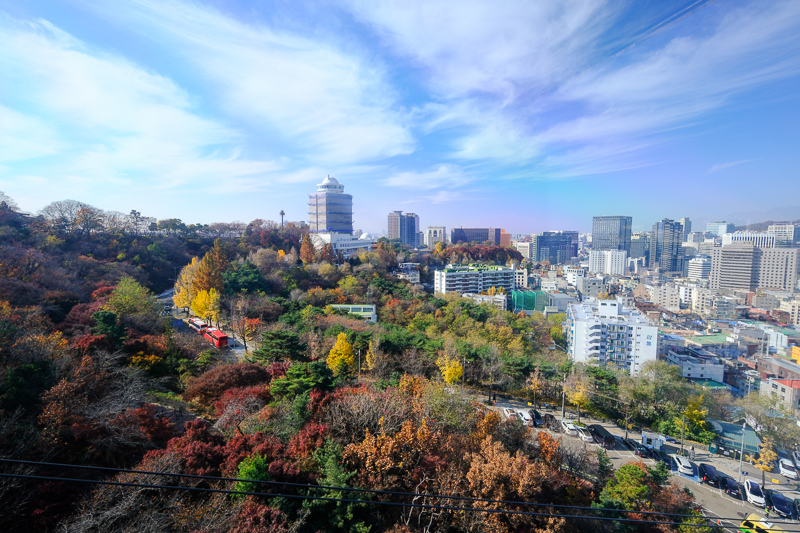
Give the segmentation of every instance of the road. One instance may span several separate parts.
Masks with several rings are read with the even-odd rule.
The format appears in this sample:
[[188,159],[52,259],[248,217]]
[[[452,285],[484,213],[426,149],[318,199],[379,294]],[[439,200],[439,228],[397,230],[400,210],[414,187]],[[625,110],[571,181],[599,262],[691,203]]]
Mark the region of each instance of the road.
[[[754,513],[764,516],[764,509],[755,506],[743,500],[729,496],[724,491],[700,482],[697,476],[697,466],[701,463],[712,464],[721,473],[738,480],[739,462],[705,451],[697,451],[694,463],[694,476],[689,476],[677,472],[675,465],[671,463],[672,473],[672,481],[689,489],[694,495],[704,514],[715,524],[718,519],[721,526],[732,533],[737,532],[739,524],[747,515]],[[621,443],[626,431],[613,424],[582,416],[580,421],[589,424],[600,424],[618,439],[616,448],[607,452],[616,469],[628,462],[642,461],[649,466],[655,465],[655,460],[637,456]],[[791,500],[800,498],[800,487],[797,481],[790,480],[774,472],[766,474],[766,487],[780,491]],[[585,443],[578,438],[560,434],[564,446],[573,449],[586,447],[596,449],[598,445],[591,443]],[[504,407],[529,408],[526,402],[498,398],[495,408],[501,412]],[[741,479],[749,478],[761,484],[761,471],[745,462],[742,469],[749,474]],[[800,532],[800,522],[782,518],[776,518],[773,512],[773,520],[791,522],[780,526],[785,530]],[[547,409],[538,409],[541,414],[549,413],[561,419],[560,406]],[[678,452],[678,448],[673,445],[665,445],[665,451],[670,454]],[[629,432],[629,439],[640,440],[641,434],[637,432]],[[743,499],[745,491],[740,490]]]
[[[180,323],[175,322],[177,330],[191,332],[191,330],[182,319],[190,317],[180,309],[173,306],[172,293],[172,289],[156,297],[159,304],[166,307],[164,307],[166,313],[176,319],[181,319]],[[242,361],[248,353],[244,348],[243,343],[236,337],[232,331],[228,330],[222,330],[229,338],[229,346],[228,350],[220,350],[220,354],[227,354],[232,361]],[[171,307],[168,312],[166,309],[167,305]]]

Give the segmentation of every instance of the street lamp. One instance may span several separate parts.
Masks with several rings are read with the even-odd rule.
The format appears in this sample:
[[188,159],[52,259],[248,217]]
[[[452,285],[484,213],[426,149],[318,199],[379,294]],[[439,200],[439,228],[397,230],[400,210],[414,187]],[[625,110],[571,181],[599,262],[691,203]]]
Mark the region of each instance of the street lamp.
[[744,444],[745,434],[747,423],[745,420],[742,427],[742,442],[740,455],[739,476],[738,480],[741,484],[742,476],[742,471],[744,452]]

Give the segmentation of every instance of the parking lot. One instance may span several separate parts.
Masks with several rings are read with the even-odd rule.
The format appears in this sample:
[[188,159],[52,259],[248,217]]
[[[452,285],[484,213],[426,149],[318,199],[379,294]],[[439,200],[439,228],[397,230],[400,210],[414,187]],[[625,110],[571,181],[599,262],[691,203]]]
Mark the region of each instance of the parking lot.
[[[740,521],[752,513],[764,516],[765,510],[746,501],[743,487],[739,484],[739,497],[729,495],[723,489],[703,483],[698,476],[698,468],[703,463],[713,465],[719,474],[730,477],[737,482],[739,478],[739,462],[704,450],[695,450],[695,460],[690,462],[692,475],[678,472],[676,463],[668,455],[679,453],[680,443],[664,444],[664,450],[667,462],[671,469],[674,482],[689,489],[693,494],[702,511],[713,523],[717,523],[728,531],[737,532]],[[632,442],[624,442],[625,431],[613,424],[607,423],[582,416],[580,421],[586,424],[599,424],[615,437],[615,447],[607,450],[608,455],[616,469],[628,462],[639,461],[651,466],[657,461],[645,451],[639,456],[631,447]],[[765,478],[766,484],[762,489],[773,489],[783,494],[790,502],[800,498],[800,487],[797,481],[786,478],[776,472],[767,472]],[[537,429],[533,431],[551,431],[556,437],[561,437],[563,446],[569,449],[598,449],[598,445],[592,442],[586,442],[575,436],[568,436],[561,432],[556,432],[549,429]],[[779,516],[773,511],[770,515],[770,520],[777,522],[789,522],[780,526],[787,531],[800,531],[800,521],[795,518],[786,518]],[[744,461],[742,481],[749,478],[761,485],[762,471]],[[512,400],[498,400],[495,407],[502,414],[504,408],[531,408],[526,403]],[[543,415],[551,415],[560,421],[561,417],[560,405],[537,409]],[[628,432],[629,441],[640,441],[642,435],[637,432]],[[566,418],[574,422],[578,419],[567,414]]]

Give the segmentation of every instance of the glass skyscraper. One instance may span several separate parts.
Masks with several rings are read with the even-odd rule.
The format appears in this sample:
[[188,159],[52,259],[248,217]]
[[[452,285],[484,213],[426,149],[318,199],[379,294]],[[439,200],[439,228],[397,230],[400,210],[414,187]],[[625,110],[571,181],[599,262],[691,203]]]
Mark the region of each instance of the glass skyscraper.
[[592,235],[592,250],[600,251],[609,250],[625,250],[631,257],[631,235],[632,217],[628,216],[597,216],[593,218]]
[[309,195],[309,224],[311,233],[328,233],[352,235],[353,231],[352,210],[352,195],[344,193],[344,186],[331,176],[327,176],[323,182],[317,185],[317,192]]

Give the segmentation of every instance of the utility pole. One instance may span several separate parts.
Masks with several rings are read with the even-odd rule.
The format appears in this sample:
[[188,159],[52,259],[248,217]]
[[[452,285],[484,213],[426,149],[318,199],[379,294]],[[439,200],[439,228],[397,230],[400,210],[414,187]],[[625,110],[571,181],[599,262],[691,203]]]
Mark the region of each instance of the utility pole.
[[462,369],[462,388],[464,387],[465,381],[465,377],[466,359],[466,355],[464,355]]
[[564,420],[565,414],[565,394],[566,378],[567,374],[565,372],[562,387],[562,420]]
[[681,455],[684,455],[684,432],[685,424],[684,420],[685,418],[683,414],[682,413],[681,440]]
[[361,376],[361,349],[359,349],[358,352],[359,361],[358,366],[358,381],[360,384]]
[[742,436],[741,440],[742,440],[740,455],[739,476],[738,482],[741,483],[742,477],[742,472],[744,452],[744,445],[745,435],[747,424],[745,420],[742,427]]

